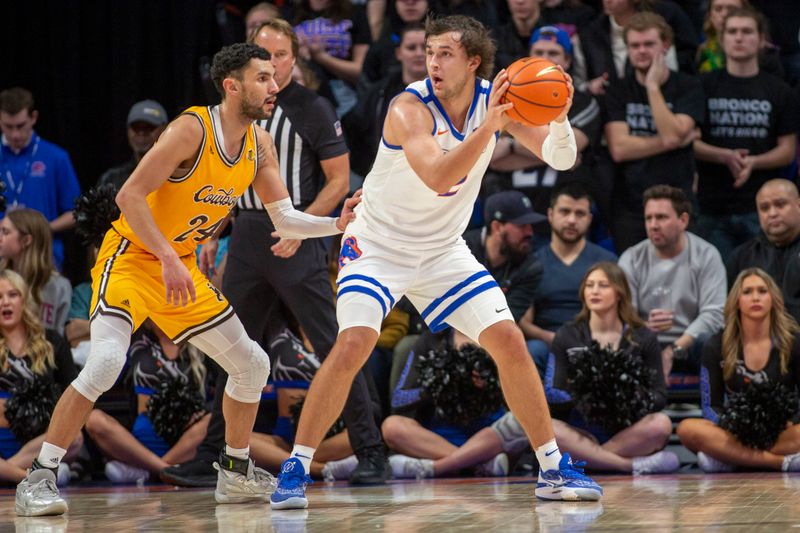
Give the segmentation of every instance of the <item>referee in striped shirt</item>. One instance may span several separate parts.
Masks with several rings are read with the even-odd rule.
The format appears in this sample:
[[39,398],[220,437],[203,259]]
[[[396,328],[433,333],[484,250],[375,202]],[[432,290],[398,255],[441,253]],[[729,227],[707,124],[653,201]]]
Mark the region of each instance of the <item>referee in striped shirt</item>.
[[[320,359],[324,359],[334,344],[338,331],[333,292],[328,275],[327,251],[321,239],[296,240],[279,238],[262,204],[251,187],[239,198],[238,211],[231,235],[222,289],[251,338],[264,340],[269,337],[270,315],[280,308],[277,304],[279,300],[293,313]],[[259,123],[274,138],[281,174],[295,208],[316,215],[328,215],[338,206],[348,191],[350,171],[349,155],[340,124],[330,102],[292,80],[291,75],[299,43],[291,26],[283,20],[275,19],[262,24],[249,40],[270,51],[279,89],[272,117]],[[366,375],[363,368],[356,377],[342,415],[351,445],[360,463],[349,479],[352,484],[374,484],[383,482],[390,476],[379,426],[379,413],[374,412]],[[161,476],[164,481],[184,486],[206,486],[216,481],[216,473],[211,467],[224,441],[224,425],[219,398],[215,398],[215,404],[206,438],[200,445],[195,460],[165,469]],[[217,381],[217,390],[222,392],[227,375],[223,371]],[[204,253],[216,254],[216,246],[206,244]]]

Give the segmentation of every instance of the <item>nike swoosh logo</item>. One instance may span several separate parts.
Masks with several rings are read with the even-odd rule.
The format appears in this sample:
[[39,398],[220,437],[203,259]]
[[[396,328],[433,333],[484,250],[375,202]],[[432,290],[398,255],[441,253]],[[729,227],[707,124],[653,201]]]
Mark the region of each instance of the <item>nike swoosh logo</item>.
[[546,451],[545,456],[548,457],[557,451],[557,449],[553,450],[549,452],[547,452]]
[[304,455],[298,454],[300,453],[295,453],[293,457],[298,457],[310,459],[310,457]]
[[500,313],[508,309],[509,308],[503,308],[501,309],[495,309],[496,314],[497,313]]
[[437,135],[440,136],[445,134],[449,132],[449,130],[443,130],[441,131],[437,131]]
[[559,488],[564,486],[565,485],[565,481],[563,477],[559,475],[557,477],[550,479],[546,479],[544,480],[546,484],[553,488]]

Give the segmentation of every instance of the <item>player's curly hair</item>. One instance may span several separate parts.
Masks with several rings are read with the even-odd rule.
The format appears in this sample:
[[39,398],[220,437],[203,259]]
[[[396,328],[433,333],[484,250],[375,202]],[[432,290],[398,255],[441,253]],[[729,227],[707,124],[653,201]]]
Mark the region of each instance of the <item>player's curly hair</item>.
[[494,59],[496,51],[496,46],[491,37],[487,28],[480,22],[474,18],[462,15],[451,15],[449,16],[428,16],[425,21],[426,43],[430,37],[450,32],[461,33],[460,42],[464,48],[468,57],[479,56],[481,60],[476,72],[477,76],[484,79],[490,79],[494,68]]
[[213,83],[223,99],[225,98],[225,92],[222,83],[225,78],[229,77],[233,77],[238,80],[242,80],[241,70],[248,64],[251,59],[271,60],[271,56],[269,52],[259,46],[248,43],[237,43],[223,48],[214,55],[210,69],[210,73]]

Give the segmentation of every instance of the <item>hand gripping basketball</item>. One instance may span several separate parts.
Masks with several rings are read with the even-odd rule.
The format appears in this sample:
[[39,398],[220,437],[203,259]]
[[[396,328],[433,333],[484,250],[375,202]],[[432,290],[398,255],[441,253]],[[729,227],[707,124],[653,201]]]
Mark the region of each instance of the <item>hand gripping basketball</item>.
[[545,125],[558,118],[565,118],[571,104],[572,90],[571,78],[565,73],[561,67],[545,59],[536,57],[529,57],[518,60],[508,67],[508,89],[505,93],[503,101],[514,103],[513,109],[507,112],[511,119],[527,126],[538,126]]
[[503,130],[510,120],[509,116],[509,112],[513,107],[513,103],[508,102],[504,102],[504,96],[508,88],[507,73],[504,68],[497,75],[493,81],[488,103],[485,123],[495,131]]

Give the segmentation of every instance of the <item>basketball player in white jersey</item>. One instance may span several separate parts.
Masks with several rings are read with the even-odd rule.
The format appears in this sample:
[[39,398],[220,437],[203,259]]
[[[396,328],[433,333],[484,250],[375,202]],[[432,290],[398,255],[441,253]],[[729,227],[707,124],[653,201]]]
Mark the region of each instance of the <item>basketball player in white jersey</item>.
[[574,166],[577,150],[574,136],[566,117],[570,105],[549,126],[527,127],[510,121],[505,111],[513,105],[499,103],[509,84],[504,70],[490,83],[482,77],[490,75],[495,49],[483,24],[469,17],[453,16],[426,21],[427,79],[412,84],[390,104],[376,161],[363,186],[363,201],[344,235],[339,262],[337,314],[340,329],[337,342],[315,377],[306,398],[291,457],[283,463],[277,488],[271,498],[272,509],[306,508],[308,504],[305,493],[310,463],[317,445],[341,411],[353,377],[366,361],[378,338],[381,322],[393,305],[405,294],[434,332],[451,325],[484,347],[495,360],[507,404],[524,428],[541,466],[535,496],[550,500],[598,500],[603,490],[558,450],[541,381],[500,288],[483,266],[472,255],[461,237],[467,225],[499,132],[505,130],[553,168],[564,170]]

